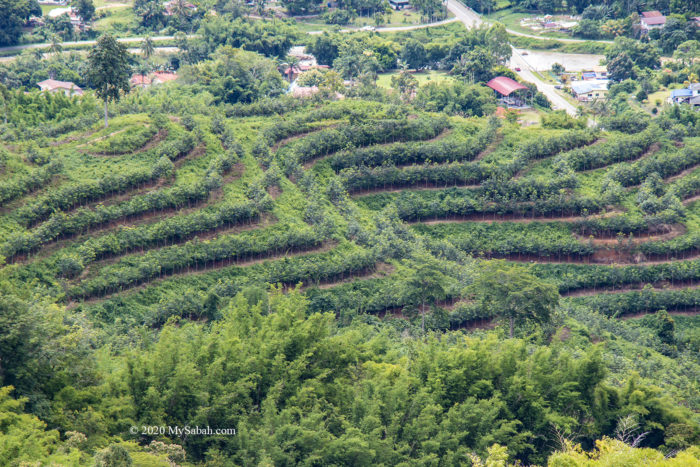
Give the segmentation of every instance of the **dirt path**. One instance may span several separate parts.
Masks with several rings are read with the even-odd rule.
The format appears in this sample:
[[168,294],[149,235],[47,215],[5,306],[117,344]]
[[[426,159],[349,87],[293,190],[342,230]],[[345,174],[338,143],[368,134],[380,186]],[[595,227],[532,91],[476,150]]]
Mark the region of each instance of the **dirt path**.
[[[621,245],[626,246],[630,244],[637,245],[652,241],[664,241],[672,239],[681,235],[685,234],[687,230],[685,226],[681,224],[674,224],[669,227],[669,232],[654,234],[647,233],[635,235],[631,238],[627,236],[622,237]],[[574,233],[573,235],[580,241],[588,243],[589,242],[596,246],[616,247],[620,243],[616,237],[596,237],[583,235]]]
[[[350,192],[351,197],[357,197],[379,193],[398,193],[409,190],[410,191],[420,191],[441,190],[445,190],[451,188],[476,189],[480,188],[481,184],[458,184],[443,186],[445,185],[437,186],[432,183],[420,182],[413,185],[408,185],[398,188],[371,188]],[[423,183],[425,186],[417,186],[419,183]]]
[[672,284],[667,280],[650,283],[645,283],[627,284],[623,286],[615,288],[609,287],[603,287],[591,289],[584,289],[565,292],[560,294],[562,297],[573,298],[600,295],[611,295],[629,292],[642,291],[645,286],[650,285],[654,291],[676,290],[680,290],[692,288],[697,288],[700,284],[700,279],[695,280],[683,281]]
[[494,223],[526,223],[539,222],[543,223],[548,222],[570,222],[581,221],[585,219],[602,218],[606,218],[621,214],[620,211],[613,210],[602,214],[589,215],[585,218],[582,216],[570,216],[554,217],[550,216],[536,217],[527,217],[511,215],[492,216],[492,219],[482,215],[476,216],[464,216],[445,219],[436,219],[424,220],[406,221],[410,224],[420,223],[430,225],[451,223],[474,222],[485,223],[489,224]]

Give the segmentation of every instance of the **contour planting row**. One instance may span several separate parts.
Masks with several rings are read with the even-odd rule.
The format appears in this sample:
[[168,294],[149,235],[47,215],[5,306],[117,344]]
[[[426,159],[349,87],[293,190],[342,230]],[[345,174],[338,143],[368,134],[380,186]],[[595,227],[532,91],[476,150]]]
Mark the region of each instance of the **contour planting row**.
[[434,138],[447,128],[449,124],[446,118],[421,117],[413,119],[400,119],[375,120],[354,124],[345,124],[332,128],[327,128],[309,135],[292,145],[286,146],[281,150],[282,152],[296,154],[298,161],[302,163],[325,156],[345,148],[367,146],[378,144],[393,143],[399,141],[424,140]]
[[114,264],[102,268],[97,276],[86,280],[68,291],[68,296],[72,299],[83,299],[108,294],[136,286],[154,279],[186,271],[189,272],[241,261],[255,260],[275,255],[292,253],[296,251],[302,251],[320,246],[324,239],[313,229],[309,227],[296,230],[281,226],[276,226],[270,228],[242,233],[238,235],[221,237],[210,241],[191,241],[184,244],[150,251],[142,255],[127,257]]
[[570,298],[573,302],[583,304],[607,316],[615,317],[633,314],[655,312],[663,308],[671,311],[696,310],[700,305],[700,288],[688,288],[677,290],[656,290],[649,287],[638,291],[634,291],[619,293],[603,293],[596,295],[582,297]]
[[263,144],[270,146],[292,136],[303,134],[318,128],[318,122],[324,120],[337,120],[352,115],[356,117],[367,116],[378,110],[378,106],[368,105],[359,107],[349,102],[336,102],[299,114],[294,114],[289,118],[278,118],[273,125],[266,127],[260,134],[260,138]]
[[681,151],[677,149],[658,152],[648,157],[632,163],[620,164],[613,167],[606,173],[606,177],[617,181],[624,186],[635,186],[641,184],[647,177],[653,173],[658,173],[662,178],[666,178],[679,174],[685,170],[700,164],[700,143],[695,142],[687,144]]
[[45,219],[51,214],[57,211],[65,211],[85,203],[101,200],[113,196],[122,194],[134,188],[141,188],[160,178],[171,174],[173,170],[168,170],[167,165],[157,164],[151,169],[140,169],[132,170],[126,173],[108,175],[100,179],[87,181],[60,187],[51,191],[16,210],[13,216],[22,224],[29,227]]
[[673,193],[681,199],[688,199],[700,194],[700,171],[697,171],[675,181],[668,186],[667,191]]
[[646,130],[636,134],[630,135],[617,135],[603,143],[573,150],[559,156],[568,163],[571,168],[577,171],[583,171],[603,167],[615,163],[635,159],[643,155],[654,143],[658,143],[662,136],[662,132],[657,126],[653,125]]
[[386,190],[423,185],[427,187],[433,187],[446,188],[452,186],[464,186],[478,183],[495,174],[492,165],[479,162],[454,162],[447,164],[426,164],[403,167],[385,166],[372,168],[366,167],[343,169],[340,174],[342,182],[349,193],[380,189]]
[[262,212],[271,208],[271,199],[268,198],[262,207],[252,201],[248,201],[238,204],[229,203],[207,210],[198,211],[187,215],[170,217],[161,221],[132,228],[128,227],[121,227],[114,231],[102,236],[91,237],[78,247],[75,253],[62,256],[57,262],[61,275],[72,276],[78,273],[89,263],[104,258],[122,255],[138,249],[145,249],[165,246],[169,244],[179,243],[198,234],[235,226],[256,221]]
[[53,160],[46,165],[32,170],[28,174],[24,174],[11,180],[0,183],[0,206],[19,197],[38,189],[49,182],[53,176],[57,174],[62,170],[63,166],[61,162],[57,160]]
[[361,199],[364,204],[371,209],[379,210],[392,202],[396,206],[398,217],[405,221],[418,222],[435,219],[453,218],[467,220],[491,219],[499,217],[509,216],[513,218],[561,217],[580,216],[584,213],[593,214],[602,210],[605,204],[598,200],[584,197],[547,199],[533,203],[512,202],[506,203],[496,203],[476,198],[457,189],[452,188],[447,190],[405,192],[396,197],[384,195],[373,195]]
[[68,215],[62,212],[55,213],[45,222],[28,232],[15,233],[10,235],[1,249],[3,255],[11,259],[17,254],[32,251],[44,244],[62,237],[86,232],[90,229],[107,224],[115,220],[124,219],[147,213],[179,208],[206,200],[212,191],[221,186],[221,175],[228,171],[239,158],[235,153],[230,152],[222,155],[213,160],[205,176],[199,181],[187,186],[169,188],[134,197],[127,201],[109,206],[98,205],[95,209],[79,209]]
[[346,169],[356,167],[377,167],[386,165],[397,166],[422,163],[428,161],[434,163],[465,161],[470,161],[477,157],[494,139],[500,124],[500,120],[494,119],[489,121],[485,128],[473,136],[463,140],[457,139],[452,139],[444,141],[397,143],[385,146],[375,146],[337,152],[329,158],[330,167],[337,172]]
[[513,161],[504,167],[505,178],[511,177],[521,170],[524,169],[529,162],[553,156],[563,151],[567,151],[593,143],[598,138],[598,132],[590,130],[572,130],[550,136],[546,136],[538,135],[533,139],[521,144],[517,147]]
[[564,257],[573,256],[577,258],[582,258],[592,255],[596,249],[593,245],[578,241],[572,234],[568,225],[561,223],[534,223],[530,224],[508,223],[489,224],[477,223],[455,223],[453,224],[423,225],[413,226],[414,230],[435,239],[445,239],[464,252],[472,255],[484,257],[510,257],[514,255],[530,255],[538,257]]
[[[417,306],[424,302],[428,304],[435,303],[437,298],[429,294],[419,297],[404,286],[397,284],[398,277],[389,276],[385,278],[362,279],[338,285],[328,289],[310,289],[305,292],[309,300],[309,309],[314,312],[336,312],[340,310],[352,310],[359,313],[378,314],[395,310],[399,310],[407,306]],[[449,301],[453,297],[440,297]],[[344,319],[341,314],[340,319]]]
[[679,285],[700,280],[700,260],[680,261],[646,266],[642,265],[612,266],[571,264],[531,264],[531,271],[539,277],[550,280],[557,284],[560,293],[564,294],[587,290],[595,292],[619,288],[627,286],[642,286],[646,284],[659,283],[667,281],[672,285]]
[[252,288],[264,291],[272,284],[284,284],[292,286],[301,283],[324,283],[346,279],[373,271],[377,262],[376,255],[370,250],[366,250],[349,243],[344,243],[328,251],[269,260],[248,266],[234,266],[207,271],[196,275],[174,277],[149,286],[143,290],[135,290],[131,293],[121,294],[115,298],[109,298],[94,306],[98,309],[121,310],[128,311],[127,315],[140,314],[145,317],[165,317],[175,314],[196,312],[205,308],[207,300],[229,297],[233,297],[245,289]]

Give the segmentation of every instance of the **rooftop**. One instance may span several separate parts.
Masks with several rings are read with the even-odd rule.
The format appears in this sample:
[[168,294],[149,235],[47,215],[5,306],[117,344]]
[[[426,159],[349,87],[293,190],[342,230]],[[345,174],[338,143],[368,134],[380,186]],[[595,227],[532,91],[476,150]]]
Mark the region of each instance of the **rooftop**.
[[587,81],[572,81],[570,85],[572,90],[577,94],[583,94],[594,91],[603,91],[608,89],[609,80],[591,80]]
[[486,85],[491,88],[503,95],[506,96],[517,90],[523,89],[527,89],[527,87],[515,81],[510,78],[503,76],[499,76],[489,81]]
[[72,82],[66,82],[52,79],[48,79],[37,83],[40,88],[49,90],[60,89],[69,89],[80,90],[81,88]]
[[652,11],[646,11],[641,13],[641,14],[643,18],[661,17],[665,16],[659,11],[655,10],[650,10]]
[[665,24],[666,20],[666,18],[662,16],[660,17],[648,17],[642,18],[642,22],[648,25],[658,25]]
[[681,89],[671,90],[671,96],[672,98],[679,97],[688,97],[692,96],[692,92],[689,88],[685,88]]

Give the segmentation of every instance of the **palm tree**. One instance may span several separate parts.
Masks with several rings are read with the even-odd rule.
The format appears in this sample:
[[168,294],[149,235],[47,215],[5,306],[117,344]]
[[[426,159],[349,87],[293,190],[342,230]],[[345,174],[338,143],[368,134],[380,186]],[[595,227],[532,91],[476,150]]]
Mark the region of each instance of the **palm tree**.
[[144,39],[141,46],[143,58],[148,61],[155,52],[154,42],[148,34]]
[[57,34],[52,34],[51,39],[49,51],[52,55],[56,56],[57,54],[61,53],[62,49],[62,45],[61,44],[62,42],[60,38]]

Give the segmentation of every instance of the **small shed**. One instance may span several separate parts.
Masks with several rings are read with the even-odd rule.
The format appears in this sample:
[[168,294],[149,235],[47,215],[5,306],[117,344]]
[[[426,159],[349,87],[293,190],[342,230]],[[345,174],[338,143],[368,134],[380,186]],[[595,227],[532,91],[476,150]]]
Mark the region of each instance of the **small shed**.
[[499,76],[486,83],[486,85],[495,91],[499,97],[500,102],[509,106],[516,106],[518,107],[523,105],[522,99],[518,96],[512,94],[516,91],[529,89],[525,86],[510,78],[503,76]]
[[409,7],[410,5],[409,0],[389,0],[389,4],[393,9],[398,11]]

